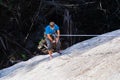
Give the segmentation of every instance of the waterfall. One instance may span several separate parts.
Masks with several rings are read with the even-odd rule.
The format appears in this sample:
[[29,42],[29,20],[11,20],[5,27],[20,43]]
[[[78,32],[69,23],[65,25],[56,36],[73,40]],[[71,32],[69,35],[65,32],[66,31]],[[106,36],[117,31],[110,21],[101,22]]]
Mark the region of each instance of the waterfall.
[[[66,30],[65,29],[66,34],[71,35],[73,33],[72,30],[72,26],[73,24],[71,16],[69,10],[65,9],[64,15],[63,26],[64,26]],[[67,39],[70,40],[70,44],[71,46],[73,42],[72,37],[69,37],[68,35]]]

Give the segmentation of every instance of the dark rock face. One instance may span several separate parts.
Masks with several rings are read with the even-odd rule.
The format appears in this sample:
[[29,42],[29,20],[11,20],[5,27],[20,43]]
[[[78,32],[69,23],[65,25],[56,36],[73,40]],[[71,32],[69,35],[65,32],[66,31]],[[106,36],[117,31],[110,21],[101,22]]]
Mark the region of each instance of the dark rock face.
[[[118,0],[63,0],[14,0],[0,0],[0,51],[1,55],[0,57],[4,57],[3,58],[0,63],[0,67],[2,64],[5,67],[9,66],[10,60],[14,58],[15,62],[17,60],[25,60],[37,54],[43,54],[42,52],[37,49],[38,44],[39,42],[43,37],[44,30],[45,26],[49,24],[50,21],[53,21],[60,26],[61,34],[100,34],[115,30],[120,28],[120,1]],[[76,43],[92,37],[61,37],[61,40],[64,44],[64,48],[65,48],[75,43]]]

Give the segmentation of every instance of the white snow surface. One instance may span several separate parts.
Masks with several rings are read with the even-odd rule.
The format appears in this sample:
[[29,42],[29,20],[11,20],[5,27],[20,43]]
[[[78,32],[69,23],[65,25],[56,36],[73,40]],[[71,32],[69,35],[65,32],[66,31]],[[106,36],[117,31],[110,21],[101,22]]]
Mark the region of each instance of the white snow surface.
[[[49,60],[49,55],[43,55],[37,56],[24,62],[21,62],[11,67],[1,70],[0,71],[0,80],[119,80],[120,78],[120,30],[118,30],[108,33],[102,35],[85,41],[78,43],[62,51],[63,54],[61,56],[57,53],[55,53],[53,54],[54,58],[51,60]],[[113,36],[104,36],[106,35],[115,35]]]

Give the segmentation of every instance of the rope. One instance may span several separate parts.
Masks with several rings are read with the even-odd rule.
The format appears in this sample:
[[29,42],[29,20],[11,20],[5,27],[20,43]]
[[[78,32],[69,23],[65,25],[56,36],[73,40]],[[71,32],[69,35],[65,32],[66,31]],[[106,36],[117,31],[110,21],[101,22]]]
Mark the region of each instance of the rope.
[[62,37],[69,36],[77,37],[84,36],[82,37],[86,36],[84,37],[91,36],[89,37],[98,36],[111,37],[116,37],[114,36],[118,37],[116,36],[120,37],[120,35],[72,35],[62,34],[59,36],[64,36]]

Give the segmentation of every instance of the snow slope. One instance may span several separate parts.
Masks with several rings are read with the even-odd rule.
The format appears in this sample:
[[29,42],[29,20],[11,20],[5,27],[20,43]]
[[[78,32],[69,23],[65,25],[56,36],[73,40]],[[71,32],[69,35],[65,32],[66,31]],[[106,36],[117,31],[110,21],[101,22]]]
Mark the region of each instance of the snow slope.
[[[81,42],[70,47],[63,51],[63,55],[60,56],[56,53],[52,54],[54,55],[54,58],[51,60],[49,60],[49,55],[41,56],[37,56],[27,61],[19,63],[11,67],[1,70],[0,71],[0,80],[119,80],[120,78],[120,36],[120,30],[117,30],[110,33],[107,33],[97,37]],[[105,36],[107,35],[112,35],[110,36]]]

